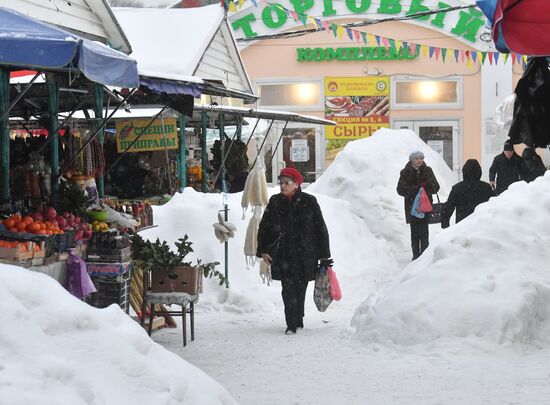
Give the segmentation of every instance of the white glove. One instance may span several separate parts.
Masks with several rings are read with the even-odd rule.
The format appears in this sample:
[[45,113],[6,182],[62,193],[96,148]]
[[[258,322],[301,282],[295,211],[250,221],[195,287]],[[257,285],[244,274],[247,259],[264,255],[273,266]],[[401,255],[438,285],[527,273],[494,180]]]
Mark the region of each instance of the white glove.
[[213,224],[214,229],[216,238],[222,243],[227,242],[229,239],[234,237],[237,229],[235,225],[229,222],[225,222],[221,213],[218,213],[218,223]]

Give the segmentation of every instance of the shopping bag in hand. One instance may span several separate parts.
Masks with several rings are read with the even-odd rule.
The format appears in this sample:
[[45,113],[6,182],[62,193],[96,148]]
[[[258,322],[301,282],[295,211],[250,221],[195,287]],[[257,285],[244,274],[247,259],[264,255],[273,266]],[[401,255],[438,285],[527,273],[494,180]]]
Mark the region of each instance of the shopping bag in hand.
[[410,214],[415,217],[421,219],[425,217],[424,213],[419,211],[419,202],[421,194],[421,188],[416,195],[412,205]]
[[330,295],[333,300],[338,301],[342,298],[342,295],[339,283],[335,272],[332,267],[329,267],[327,271],[329,279],[329,289]]
[[419,204],[418,210],[424,213],[428,213],[432,212],[433,208],[426,191],[424,187],[421,187],[420,191]]
[[325,265],[320,265],[316,275],[315,281],[314,292],[314,302],[317,308],[320,312],[324,312],[328,307],[332,301],[330,293],[330,283],[327,268]]

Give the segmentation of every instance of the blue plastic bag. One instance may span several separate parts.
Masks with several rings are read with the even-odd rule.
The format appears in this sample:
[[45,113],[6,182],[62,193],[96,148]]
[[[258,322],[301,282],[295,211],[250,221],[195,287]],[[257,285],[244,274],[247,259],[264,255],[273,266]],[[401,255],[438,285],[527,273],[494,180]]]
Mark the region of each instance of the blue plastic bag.
[[418,192],[415,198],[411,208],[411,215],[417,218],[422,219],[425,217],[425,213],[419,211],[420,198],[422,191],[422,187],[421,187]]

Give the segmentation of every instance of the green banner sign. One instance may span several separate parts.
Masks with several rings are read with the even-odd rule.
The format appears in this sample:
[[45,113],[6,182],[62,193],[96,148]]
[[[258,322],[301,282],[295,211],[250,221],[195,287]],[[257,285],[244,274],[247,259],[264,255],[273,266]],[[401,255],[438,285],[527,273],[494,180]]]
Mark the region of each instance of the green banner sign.
[[[250,13],[240,16],[231,22],[233,30],[238,34],[250,39],[259,35],[257,31],[274,30],[283,30],[288,21],[292,26],[296,24],[293,18],[286,12],[278,6],[284,6],[289,10],[293,10],[305,25],[308,21],[306,16],[315,16],[320,19],[325,20],[339,16],[348,18],[354,14],[367,16],[373,19],[375,15],[386,16],[404,16],[452,7],[443,1],[404,0],[290,0],[279,3],[270,3],[261,10],[261,16]],[[423,15],[415,18],[415,22],[420,22],[427,26],[446,30],[454,36],[462,38],[473,43],[476,43],[478,32],[485,26],[486,21],[482,13],[476,7],[464,10]],[[450,3],[464,4],[453,0],[446,0]],[[458,19],[454,15],[458,12]]]
[[337,48],[297,48],[297,62],[319,62],[336,60],[341,61],[394,60],[411,60],[417,58],[419,49],[418,47],[416,52],[412,52],[409,48],[403,47],[399,49],[384,47],[341,47]]

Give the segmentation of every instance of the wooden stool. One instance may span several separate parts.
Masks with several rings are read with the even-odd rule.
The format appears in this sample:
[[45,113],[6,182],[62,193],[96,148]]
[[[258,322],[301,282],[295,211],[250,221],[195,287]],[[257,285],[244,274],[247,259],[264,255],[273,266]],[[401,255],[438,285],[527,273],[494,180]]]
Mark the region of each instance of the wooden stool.
[[[181,315],[182,319],[183,339],[183,346],[186,346],[187,342],[186,329],[186,314],[190,313],[191,341],[194,341],[194,304],[198,302],[199,298],[199,295],[193,295],[179,292],[167,293],[159,293],[148,292],[144,295],[143,306],[145,309],[148,302],[150,305],[150,315],[148,329],[149,336],[151,336],[153,320],[155,314]],[[155,311],[155,304],[172,305],[180,305],[182,310],[178,311],[167,310]],[[142,312],[141,324],[143,327],[145,318],[145,312]]]

